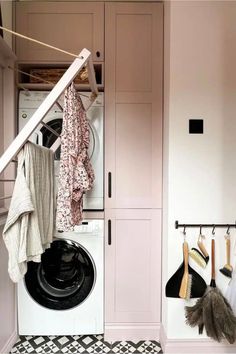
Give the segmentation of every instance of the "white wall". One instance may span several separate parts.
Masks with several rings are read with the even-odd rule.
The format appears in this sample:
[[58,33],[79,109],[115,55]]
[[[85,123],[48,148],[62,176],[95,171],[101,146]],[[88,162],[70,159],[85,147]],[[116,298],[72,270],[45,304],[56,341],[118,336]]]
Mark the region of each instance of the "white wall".
[[[165,148],[164,222],[163,245],[164,260],[163,267],[163,286],[178,267],[182,260],[182,244],[183,240],[179,230],[175,230],[174,225],[175,220],[184,223],[233,223],[236,219],[236,2],[226,1],[174,1],[166,5],[165,20],[165,116],[164,132]],[[166,299],[163,293],[163,323],[168,338],[203,338],[198,336],[197,329],[192,329],[185,324],[184,313],[184,301],[179,299]],[[224,230],[218,229],[216,235],[216,252],[217,270],[225,263]],[[188,122],[190,118],[204,118],[204,135],[192,135],[188,133]],[[190,246],[195,246],[199,230],[192,230],[187,233],[187,240]],[[227,287],[228,280],[221,273],[217,272],[217,283],[223,291]],[[200,272],[208,283],[210,279],[210,265],[206,271]],[[210,229],[207,233],[208,250],[210,251]],[[235,232],[232,232],[233,237],[235,240]],[[197,265],[196,269],[201,270]]]
[[[16,340],[17,336],[16,319],[15,287],[9,277],[7,268],[8,260],[8,256],[6,248],[2,238],[3,225],[6,215],[2,214],[2,212],[6,208],[2,208],[0,204],[0,320],[0,353],[5,353],[9,351]],[[4,139],[0,145],[0,155],[2,154],[3,148],[7,148],[14,135],[14,88],[13,71],[5,69],[5,73],[0,76],[0,100],[1,104],[0,125],[1,129],[0,134]],[[14,175],[14,166],[7,169],[8,170],[4,177],[7,178],[12,178]],[[6,187],[5,195],[10,195],[12,186]],[[1,197],[4,195],[3,188],[0,188]],[[12,62],[11,65],[15,65]]]

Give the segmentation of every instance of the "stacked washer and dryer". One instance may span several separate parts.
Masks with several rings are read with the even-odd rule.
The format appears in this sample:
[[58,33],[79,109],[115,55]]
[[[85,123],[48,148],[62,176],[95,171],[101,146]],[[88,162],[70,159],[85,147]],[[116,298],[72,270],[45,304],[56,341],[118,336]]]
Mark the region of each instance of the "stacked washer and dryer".
[[[41,263],[28,262],[28,270],[23,280],[18,283],[18,322],[20,335],[65,335],[100,334],[104,332],[104,221],[100,219],[94,220],[88,219],[83,221],[81,225],[75,227],[74,232],[56,232],[52,245],[42,256]],[[103,130],[104,116],[103,93],[99,93],[98,97],[87,112],[90,130],[90,141],[89,154],[95,173],[95,185],[84,197],[84,210],[102,211],[104,209],[103,202]],[[57,138],[53,131],[61,134],[62,122],[62,113],[58,106],[54,105],[43,120],[52,130],[48,129],[41,124],[29,139],[33,142],[47,147],[51,146]],[[20,131],[50,92],[45,91],[19,91],[18,127]],[[59,165],[60,149],[55,154],[55,182],[57,179]],[[81,94],[89,96],[89,91]],[[63,107],[63,98],[59,102]],[[81,96],[82,101],[87,99]]]

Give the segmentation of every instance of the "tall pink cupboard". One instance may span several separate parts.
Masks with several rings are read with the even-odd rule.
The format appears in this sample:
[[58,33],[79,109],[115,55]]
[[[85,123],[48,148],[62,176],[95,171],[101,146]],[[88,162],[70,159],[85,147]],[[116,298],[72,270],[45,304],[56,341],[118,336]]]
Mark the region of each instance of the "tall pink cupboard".
[[105,90],[106,94],[105,119],[105,139],[106,149],[105,172],[105,204],[106,242],[105,246],[106,260],[106,290],[105,294],[106,338],[111,339],[145,339],[158,338],[160,321],[161,277],[161,236],[162,190],[162,83],[163,9],[161,3],[105,3]]

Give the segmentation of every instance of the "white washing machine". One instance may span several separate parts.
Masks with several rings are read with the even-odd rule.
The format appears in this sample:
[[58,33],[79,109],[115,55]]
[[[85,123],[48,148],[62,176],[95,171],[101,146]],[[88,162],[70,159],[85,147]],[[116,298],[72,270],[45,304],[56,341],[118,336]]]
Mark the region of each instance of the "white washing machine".
[[42,263],[28,262],[28,270],[24,279],[18,283],[18,313],[19,335],[69,335],[100,334],[104,333],[104,224],[103,220],[85,220],[82,225],[76,227],[74,232],[57,233],[51,247],[42,254]]
[[[89,155],[95,174],[95,180],[93,188],[84,195],[84,210],[104,210],[103,195],[103,162],[104,160],[103,145],[104,106],[103,93],[99,93],[97,98],[87,112],[90,130],[90,138]],[[20,131],[25,125],[49,93],[48,91],[20,91],[19,94],[18,119],[18,130]],[[50,148],[54,142],[58,137],[41,124],[29,139],[33,142]],[[59,134],[61,133],[62,123],[62,112],[56,104],[55,104],[42,121]],[[59,169],[60,147],[55,154],[55,174],[58,175]],[[58,101],[63,108],[63,96]],[[90,96],[90,92],[81,92],[83,95]],[[82,102],[86,101],[86,97],[81,96]]]

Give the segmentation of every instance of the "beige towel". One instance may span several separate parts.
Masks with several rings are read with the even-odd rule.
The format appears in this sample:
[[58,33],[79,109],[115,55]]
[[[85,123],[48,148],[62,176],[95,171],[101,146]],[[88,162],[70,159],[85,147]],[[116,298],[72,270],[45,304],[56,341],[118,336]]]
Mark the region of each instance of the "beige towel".
[[45,249],[49,247],[53,237],[54,227],[54,207],[53,152],[49,149],[27,142],[18,155],[18,170],[9,212],[3,233],[3,238],[9,254],[8,271],[11,279],[16,282],[22,279],[27,270],[27,261],[41,262],[41,255]]

